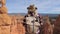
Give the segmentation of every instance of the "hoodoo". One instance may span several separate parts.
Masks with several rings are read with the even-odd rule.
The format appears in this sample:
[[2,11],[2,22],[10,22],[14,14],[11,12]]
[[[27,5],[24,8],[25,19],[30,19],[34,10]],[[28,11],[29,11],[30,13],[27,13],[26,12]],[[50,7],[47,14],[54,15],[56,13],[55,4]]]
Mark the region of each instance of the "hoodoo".
[[6,0],[0,0],[0,34],[10,34],[10,30],[11,20],[9,16],[7,15],[8,13],[7,14],[7,9],[5,5],[6,5]]
[[56,19],[55,23],[54,24],[54,30],[53,34],[60,34],[60,14]]

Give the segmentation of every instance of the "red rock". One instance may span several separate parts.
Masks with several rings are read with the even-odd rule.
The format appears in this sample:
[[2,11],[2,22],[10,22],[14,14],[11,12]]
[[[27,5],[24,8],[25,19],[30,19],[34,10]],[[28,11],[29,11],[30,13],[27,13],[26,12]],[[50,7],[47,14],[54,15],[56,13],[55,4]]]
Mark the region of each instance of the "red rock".
[[53,34],[53,29],[51,23],[50,25],[49,17],[47,16],[45,17],[43,17],[43,21],[44,21],[43,25],[41,26],[42,30],[41,29],[41,34]]
[[54,24],[54,34],[60,34],[60,15],[59,15],[56,20]]

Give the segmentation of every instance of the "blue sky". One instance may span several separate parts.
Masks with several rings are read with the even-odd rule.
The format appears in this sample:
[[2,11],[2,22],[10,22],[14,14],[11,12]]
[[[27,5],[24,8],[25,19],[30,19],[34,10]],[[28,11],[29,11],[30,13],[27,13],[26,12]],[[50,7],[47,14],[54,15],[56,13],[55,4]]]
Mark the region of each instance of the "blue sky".
[[27,13],[27,8],[30,4],[34,4],[38,9],[37,12],[41,13],[45,13],[56,14],[60,14],[60,0],[6,0],[6,5],[8,9],[8,13]]

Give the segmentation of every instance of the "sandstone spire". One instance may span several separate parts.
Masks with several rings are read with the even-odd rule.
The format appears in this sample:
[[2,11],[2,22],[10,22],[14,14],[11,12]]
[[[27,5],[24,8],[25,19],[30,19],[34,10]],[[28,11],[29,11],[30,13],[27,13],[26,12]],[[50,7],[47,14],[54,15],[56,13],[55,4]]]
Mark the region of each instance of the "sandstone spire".
[[60,14],[56,19],[55,23],[54,24],[54,33],[52,34],[60,34]]
[[[10,18],[7,14],[7,8],[5,7],[6,3],[6,0],[0,0],[0,6],[1,4],[0,9],[0,21],[1,25],[4,24],[11,24],[11,19]],[[1,21],[1,19],[2,19],[2,20]]]
[[10,31],[11,19],[7,14],[7,9],[5,5],[6,5],[6,0],[0,0],[0,34],[10,34]]
[[6,0],[0,0],[0,14],[5,13],[7,13],[7,9],[5,5],[6,5]]

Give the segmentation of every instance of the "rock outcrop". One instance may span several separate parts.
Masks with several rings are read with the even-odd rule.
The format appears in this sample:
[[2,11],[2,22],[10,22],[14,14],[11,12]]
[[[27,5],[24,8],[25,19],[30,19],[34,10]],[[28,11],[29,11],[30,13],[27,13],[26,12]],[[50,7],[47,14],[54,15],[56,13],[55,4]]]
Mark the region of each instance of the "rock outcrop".
[[53,34],[53,29],[51,24],[50,23],[49,18],[50,17],[46,16],[44,18],[43,16],[43,21],[44,21],[42,26],[41,27],[41,34]]
[[7,14],[7,8],[5,6],[5,0],[1,0],[0,3],[1,4],[0,9],[0,34],[10,34],[10,30],[11,20],[10,18]]
[[0,25],[6,25],[6,26],[11,24],[11,20],[9,16],[6,14],[0,14]]
[[[0,6],[0,34],[25,34],[25,29],[22,23],[23,22],[22,18],[21,18],[22,16],[20,16],[20,17],[18,16],[16,17],[16,16],[10,16],[8,15],[7,8],[5,7],[5,4],[6,4],[6,0],[0,0],[0,4],[2,5]],[[19,17],[19,18],[18,17]]]
[[12,16],[12,21],[11,30],[11,34],[25,34],[25,29],[22,23],[23,21],[22,16]]
[[59,15],[56,20],[54,24],[54,34],[60,34],[60,15]]

